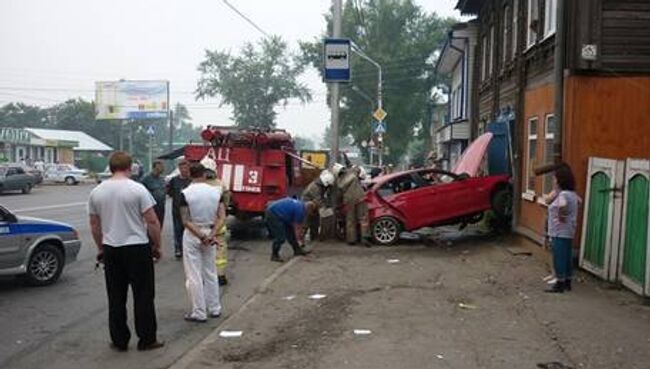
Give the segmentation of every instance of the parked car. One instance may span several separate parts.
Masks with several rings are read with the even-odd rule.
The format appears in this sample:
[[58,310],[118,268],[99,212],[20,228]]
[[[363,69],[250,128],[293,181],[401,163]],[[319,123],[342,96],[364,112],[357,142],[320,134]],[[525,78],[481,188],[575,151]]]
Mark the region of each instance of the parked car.
[[488,133],[478,139],[468,148],[453,172],[434,169],[420,169],[401,172],[375,178],[372,182],[364,201],[368,204],[370,231],[373,242],[386,245],[396,243],[402,231],[411,231],[425,227],[464,223],[475,223],[481,220],[485,210],[493,210],[499,217],[506,218],[511,214],[512,191],[509,175],[477,176],[492,134]]
[[96,174],[96,180],[97,184],[99,184],[108,179],[112,177],[112,173],[110,172],[110,168],[107,166],[104,171]]
[[81,244],[77,231],[68,224],[28,217],[16,216],[0,205],[0,275],[11,275],[24,276],[29,284],[40,286],[48,285],[57,281],[61,274],[66,263],[76,260]]
[[88,177],[88,172],[84,170],[78,168],[73,165],[67,164],[55,164],[46,167],[44,176],[44,180],[46,181],[58,183],[64,183],[68,185],[75,185],[86,180]]
[[8,191],[20,191],[24,194],[30,193],[36,182],[36,178],[26,173],[22,167],[18,165],[6,165],[0,165],[0,193]]

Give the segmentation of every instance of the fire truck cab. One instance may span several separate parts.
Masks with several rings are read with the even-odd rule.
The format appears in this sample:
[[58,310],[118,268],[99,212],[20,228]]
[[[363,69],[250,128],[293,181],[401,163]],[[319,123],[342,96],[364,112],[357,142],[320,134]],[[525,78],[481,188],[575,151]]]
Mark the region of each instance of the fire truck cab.
[[209,126],[200,133],[204,143],[187,145],[184,149],[184,157],[190,161],[199,161],[208,155],[217,162],[217,175],[232,193],[232,200],[228,212],[240,219],[246,219],[263,214],[268,202],[288,196],[297,195],[303,186],[301,170],[301,157],[297,155],[291,135],[283,130],[242,129],[231,127]]

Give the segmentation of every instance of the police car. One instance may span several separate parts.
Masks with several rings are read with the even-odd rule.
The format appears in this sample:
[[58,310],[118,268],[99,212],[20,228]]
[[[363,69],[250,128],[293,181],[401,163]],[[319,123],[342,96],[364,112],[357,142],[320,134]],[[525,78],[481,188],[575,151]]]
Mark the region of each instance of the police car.
[[57,222],[28,217],[16,216],[0,205],[0,276],[13,275],[25,276],[28,283],[37,286],[49,285],[57,281],[63,269],[65,263],[76,260],[81,244],[77,231],[69,225]]

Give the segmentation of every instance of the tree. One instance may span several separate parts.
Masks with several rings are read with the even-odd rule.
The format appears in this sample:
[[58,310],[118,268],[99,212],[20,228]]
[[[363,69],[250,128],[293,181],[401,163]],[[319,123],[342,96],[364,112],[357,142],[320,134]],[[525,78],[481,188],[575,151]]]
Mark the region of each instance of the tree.
[[220,97],[220,105],[232,105],[234,114],[233,119],[239,127],[252,127],[271,128],[275,127],[276,113],[275,109],[279,104],[286,106],[289,99],[296,98],[303,102],[311,101],[311,93],[305,85],[297,81],[298,76],[304,71],[304,64],[299,62],[299,58],[287,51],[287,45],[280,37],[271,37],[260,42],[257,47],[250,43],[245,44],[238,55],[233,55],[228,51],[214,51],[206,50],[205,60],[199,65],[198,69],[201,74],[196,92],[198,98],[215,97]]
[[[384,100],[384,109],[388,112],[387,123],[388,132],[384,137],[385,144],[390,148],[390,160],[395,161],[404,154],[409,142],[414,136],[415,127],[427,127],[428,106],[432,98],[432,89],[438,82],[434,73],[433,64],[446,36],[446,31],[454,20],[444,19],[434,14],[427,14],[412,0],[347,0],[344,6],[342,24],[343,35],[350,38],[367,54],[379,63],[383,68]],[[351,57],[352,81],[351,85],[341,89],[341,119],[340,136],[352,135],[357,145],[371,136],[371,118],[369,112],[372,108],[371,103],[356,90],[366,91],[371,96],[376,96],[377,86],[377,69],[364,60],[355,56]],[[309,61],[317,69],[322,69],[322,40],[318,39],[313,42],[301,42],[304,61]],[[331,29],[331,14],[327,14],[328,29]]]
[[38,106],[29,105],[21,102],[17,102],[15,103],[8,103],[0,108],[0,126],[4,127],[21,128],[31,127],[36,128],[48,128],[49,124],[48,119],[48,111]]
[[295,144],[295,148],[298,150],[313,150],[316,148],[316,144],[312,139],[301,136],[295,136],[294,138]]

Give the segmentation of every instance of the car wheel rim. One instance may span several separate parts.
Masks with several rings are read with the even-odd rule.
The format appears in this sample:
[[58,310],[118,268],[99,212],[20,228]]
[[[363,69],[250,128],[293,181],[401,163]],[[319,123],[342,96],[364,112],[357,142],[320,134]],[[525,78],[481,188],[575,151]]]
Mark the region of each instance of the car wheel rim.
[[59,263],[56,256],[50,252],[43,251],[39,252],[34,256],[30,265],[30,272],[37,280],[42,281],[47,281],[54,277],[56,273],[59,266]]
[[394,221],[385,219],[380,221],[375,225],[374,230],[375,238],[381,243],[389,243],[393,241],[397,236],[397,227]]

